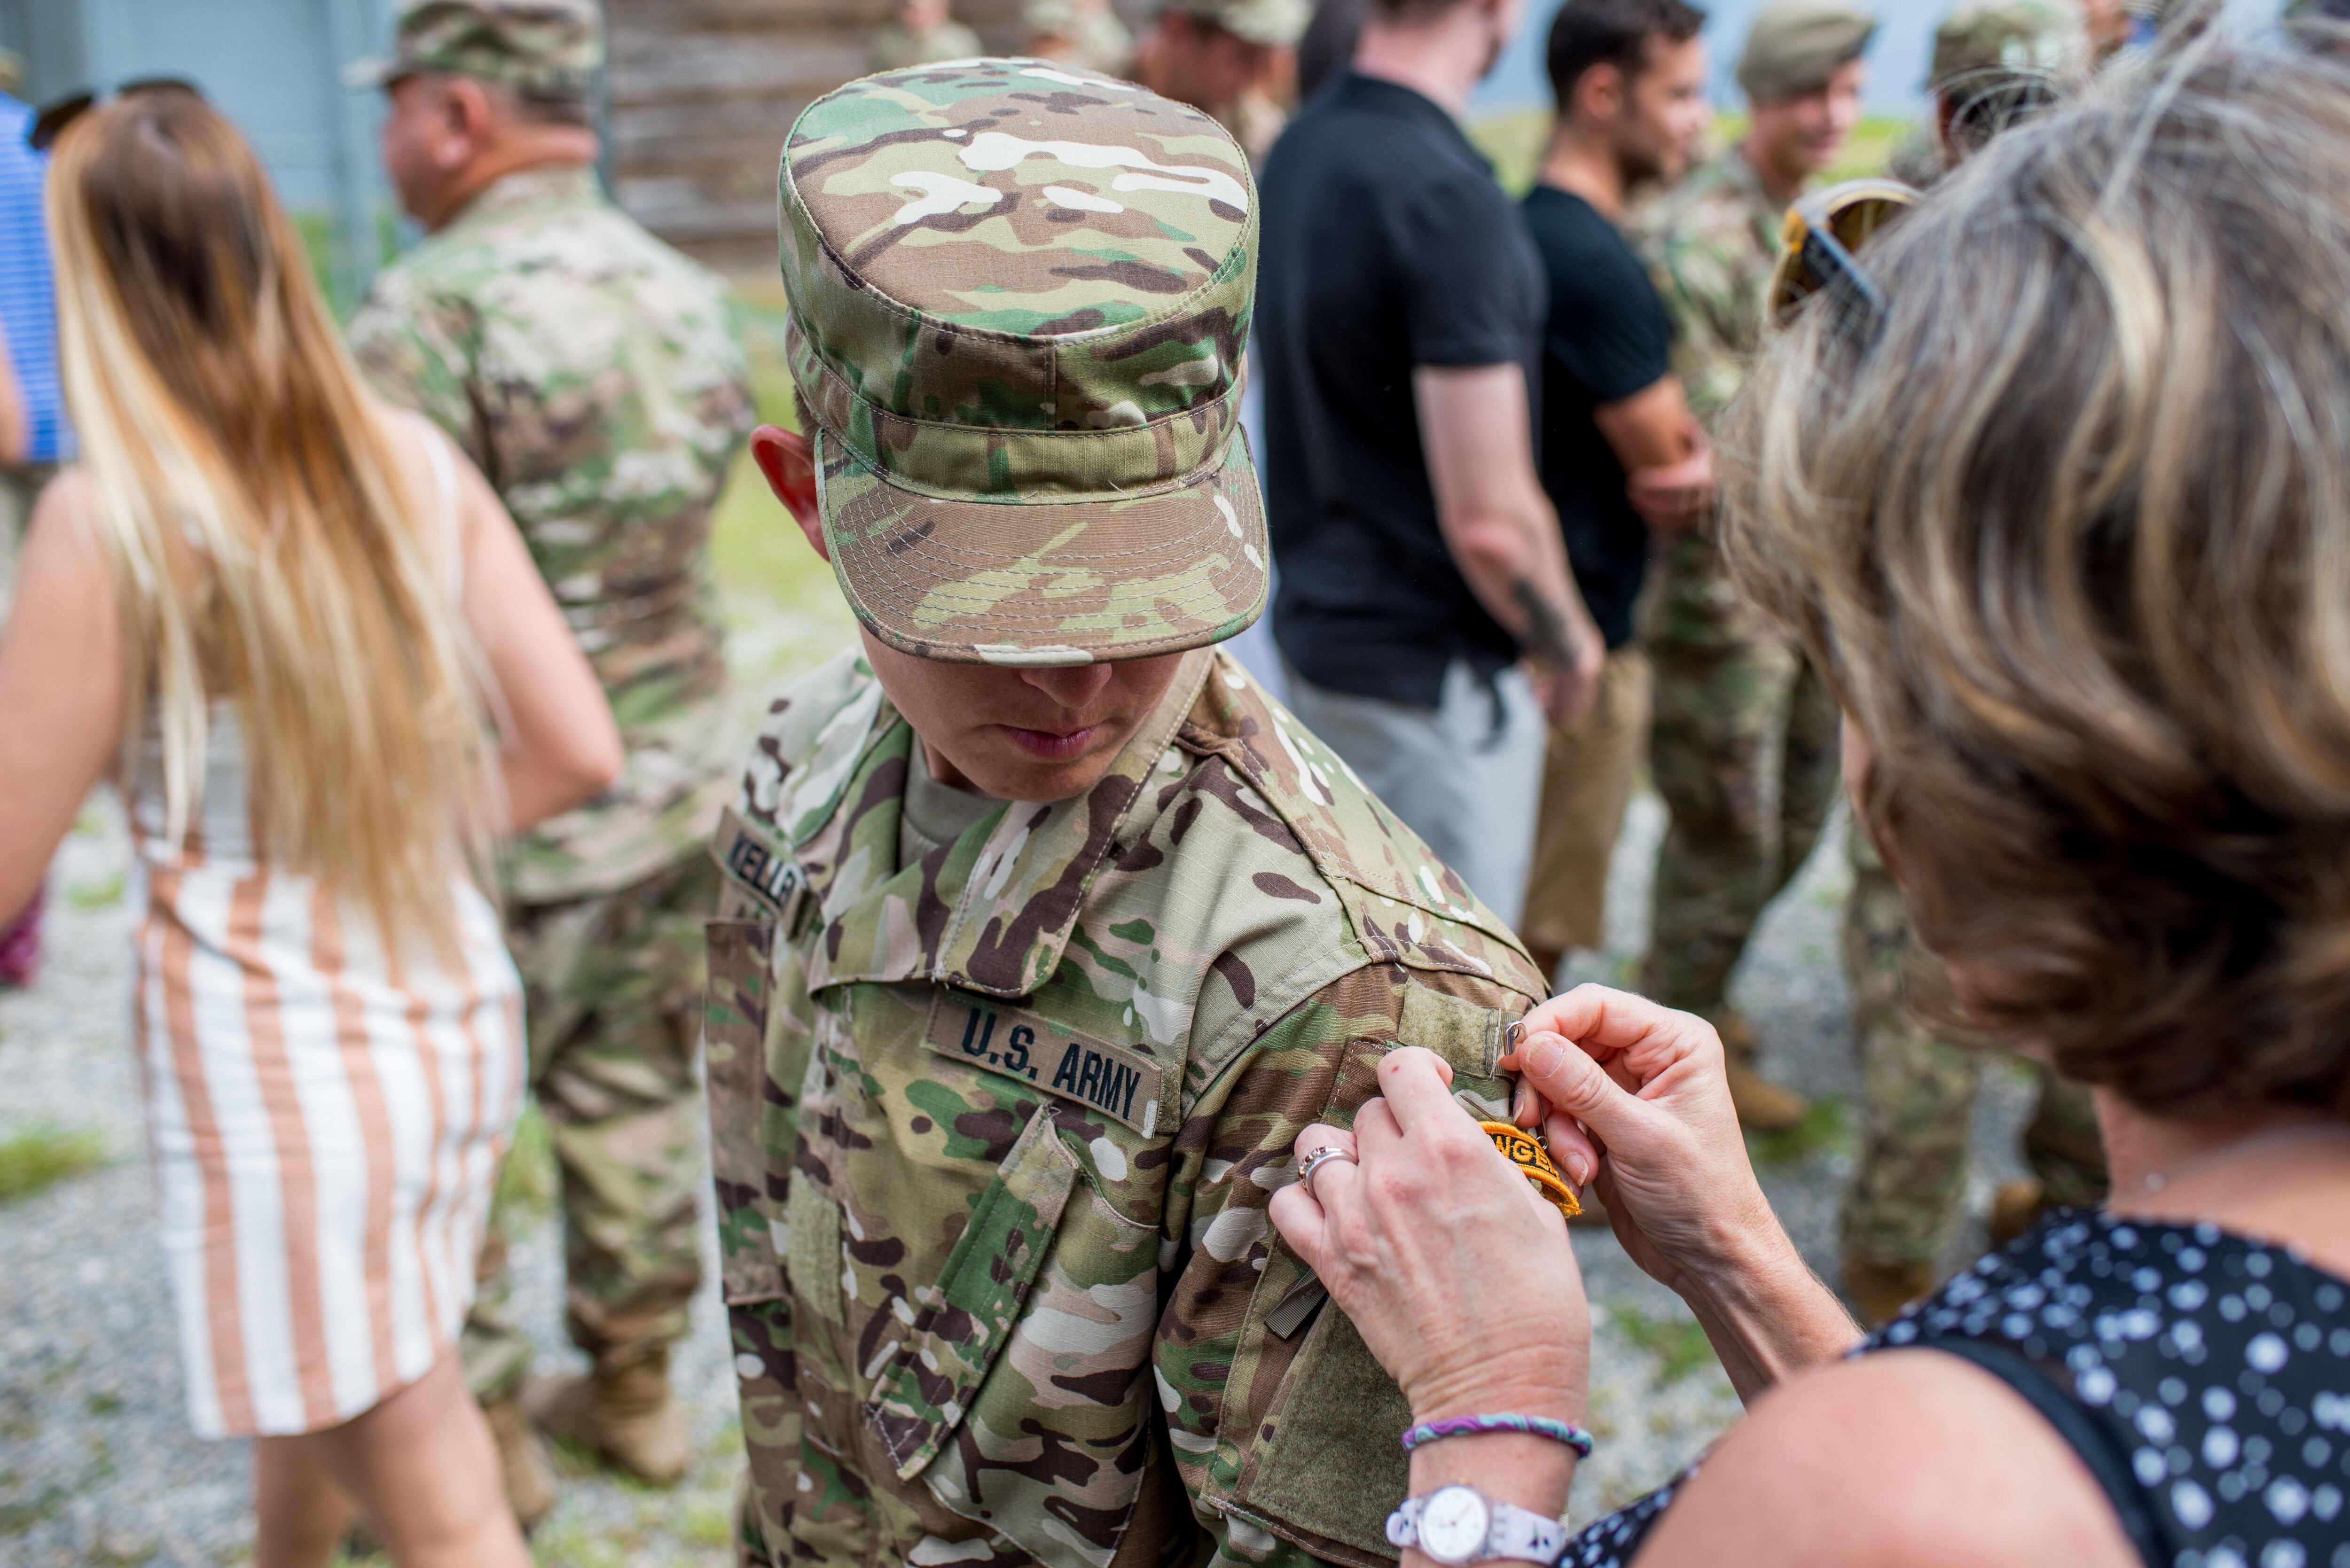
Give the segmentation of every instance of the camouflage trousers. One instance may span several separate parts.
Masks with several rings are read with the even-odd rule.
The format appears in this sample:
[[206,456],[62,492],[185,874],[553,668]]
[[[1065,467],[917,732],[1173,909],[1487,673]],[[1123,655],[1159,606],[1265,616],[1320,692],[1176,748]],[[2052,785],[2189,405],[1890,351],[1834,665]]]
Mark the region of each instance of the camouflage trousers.
[[1653,934],[1640,984],[1644,992],[1667,1005],[1722,1022],[1727,982],[1761,914],[1807,857],[1834,799],[1838,772],[1837,711],[1824,683],[1799,648],[1753,624],[1752,613],[1734,602],[1711,545],[1684,540],[1666,556],[1648,623],[1655,712],[1649,748],[1652,776],[1670,815],[1656,872]]
[[[1855,882],[1846,914],[1844,944],[1863,1084],[1860,1155],[1839,1215],[1844,1254],[1885,1268],[1933,1262],[1947,1245],[1962,1212],[1970,1133],[1988,1052],[1939,1037],[1918,1021],[1918,1011],[1933,1008],[1948,981],[1939,961],[1917,946],[1897,887],[1867,836],[1856,826],[1849,838]],[[2088,1093],[2041,1066],[2037,1106],[2022,1137],[2022,1155],[2053,1202],[2086,1206],[2103,1199],[2107,1183],[2102,1145]]]
[[[698,851],[653,877],[607,896],[510,909],[508,940],[525,985],[532,1086],[550,1135],[559,1175],[567,1277],[567,1326],[572,1341],[607,1368],[625,1367],[660,1354],[687,1332],[687,1308],[701,1281],[695,1202],[705,1178],[699,1149],[703,1111],[694,1073],[702,1010],[704,922],[715,908],[719,877],[708,856]],[[514,1310],[506,1252],[521,1221],[503,1184],[481,1251],[476,1299],[463,1333],[463,1351],[469,1385],[484,1402],[518,1394],[530,1363],[529,1343]]]

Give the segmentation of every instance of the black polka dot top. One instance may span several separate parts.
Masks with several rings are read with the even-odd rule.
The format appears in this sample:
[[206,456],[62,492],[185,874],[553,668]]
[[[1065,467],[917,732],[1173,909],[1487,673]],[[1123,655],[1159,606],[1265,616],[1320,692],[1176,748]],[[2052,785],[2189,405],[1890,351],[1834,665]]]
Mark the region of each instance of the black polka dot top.
[[[2058,1213],[1872,1335],[1853,1352],[1925,1347],[1960,1355],[2000,1377],[2051,1422],[2097,1479],[2148,1568],[2350,1568],[2350,1286],[2289,1250],[2247,1240],[2207,1224],[2187,1227],[2115,1220],[2098,1210]],[[1694,1467],[1668,1486],[1579,1532],[1561,1561],[1578,1568],[1627,1565]]]

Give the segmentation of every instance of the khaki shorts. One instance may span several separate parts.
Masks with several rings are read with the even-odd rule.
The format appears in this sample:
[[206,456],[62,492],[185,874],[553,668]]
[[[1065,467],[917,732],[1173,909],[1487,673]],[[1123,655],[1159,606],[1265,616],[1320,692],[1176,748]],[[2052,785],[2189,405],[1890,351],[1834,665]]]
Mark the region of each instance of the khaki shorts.
[[1601,948],[1605,935],[1605,899],[1610,863],[1626,809],[1647,753],[1652,707],[1652,670],[1647,655],[1634,645],[1607,654],[1593,706],[1572,728],[1550,730],[1534,853],[1520,932],[1530,948],[1544,955]]

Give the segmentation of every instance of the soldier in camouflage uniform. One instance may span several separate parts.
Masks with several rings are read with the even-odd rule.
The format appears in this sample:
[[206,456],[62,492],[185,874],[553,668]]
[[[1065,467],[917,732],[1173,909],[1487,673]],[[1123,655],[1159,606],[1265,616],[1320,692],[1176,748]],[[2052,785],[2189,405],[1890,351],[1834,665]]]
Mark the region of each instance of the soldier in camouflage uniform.
[[[602,50],[593,0],[411,0],[400,19],[396,56],[368,69],[394,98],[385,151],[404,202],[433,233],[380,278],[349,332],[359,362],[384,394],[432,418],[477,463],[506,504],[604,684],[628,749],[623,777],[607,794],[524,836],[505,869],[509,940],[525,982],[534,1086],[560,1165],[570,1334],[595,1360],[588,1379],[556,1391],[540,1414],[550,1425],[648,1480],[674,1480],[687,1460],[683,1419],[666,1382],[666,1361],[700,1279],[695,1218],[700,1108],[693,1071],[702,981],[701,929],[718,890],[704,852],[745,726],[732,698],[706,555],[712,504],[752,421],[747,369],[720,280],[667,248],[611,205],[597,186],[585,93]],[[510,1310],[503,1254],[514,1216],[494,1212],[482,1290],[464,1339],[468,1375],[506,1443],[519,1513],[552,1501],[515,1407],[530,1353]],[[452,157],[435,157],[454,123],[473,138]],[[465,170],[497,171],[475,189]]]
[[1155,92],[1206,111],[1240,142],[1254,167],[1260,167],[1288,119],[1284,103],[1294,74],[1295,48],[1312,15],[1307,0],[1165,0],[1135,53],[1133,77]]
[[[1835,795],[1838,711],[1801,650],[1743,603],[1726,576],[1711,525],[1685,531],[1662,548],[1642,628],[1656,681],[1651,773],[1671,816],[1656,874],[1653,936],[1640,989],[1667,1006],[1704,1015],[1723,1037],[1739,1117],[1749,1127],[1783,1130],[1800,1122],[1803,1099],[1761,1075],[1753,1027],[1725,1001],[1727,981],[1762,911],[1804,860]],[[1762,342],[1767,286],[1777,261],[1783,214],[1806,176],[1829,163],[1857,113],[1858,60],[1875,29],[1870,16],[1834,0],[1778,0],[1754,22],[1738,72],[1756,111],[1748,137],[1659,200],[1641,224],[1658,285],[1679,329],[1673,362],[1694,415],[1710,427],[1740,389]]]
[[1267,1222],[1270,1195],[1295,1177],[1290,1141],[1373,1096],[1381,1053],[1407,1040],[1443,1054],[1478,1110],[1506,1115],[1503,1037],[1544,987],[1506,928],[1217,644],[1260,615],[1268,586],[1259,488],[1236,415],[1258,228],[1245,157],[1207,116],[1124,85],[1017,59],[853,82],[805,111],[784,151],[782,258],[804,437],[763,427],[753,452],[844,588],[863,641],[775,700],[714,846],[728,878],[724,917],[711,925],[710,1091],[725,1286],[750,1464],[739,1542],[744,1563],[1373,1563],[1392,1560],[1382,1521],[1404,1487],[1402,1397]]
[[1130,69],[1135,46],[1132,36],[1107,0],[1027,0],[1021,9],[1021,22],[1027,36],[1024,52],[1037,57],[1066,62],[1084,69],[1121,78]]
[[899,0],[893,21],[876,31],[868,50],[868,67],[879,71],[972,57],[983,52],[977,34],[951,17],[950,0]]
[[[1948,982],[1939,962],[1916,946],[1898,888],[1867,835],[1856,829],[1848,839],[1854,877],[1843,938],[1863,1082],[1860,1155],[1839,1215],[1846,1293],[1870,1322],[1883,1322],[1935,1284],[1935,1264],[1962,1211],[1968,1147],[1985,1058],[1979,1050],[1940,1037],[1921,1020],[1939,1014]],[[1933,123],[1902,153],[1905,177],[1925,185],[2012,123],[2071,92],[2092,66],[2092,47],[2077,0],[1976,0],[1955,10],[1938,29],[1929,85],[1933,97]],[[2043,1069],[2035,1112],[2022,1140],[2033,1179],[2002,1189],[1991,1220],[1994,1245],[2012,1238],[2048,1208],[2101,1202],[2107,1185],[2100,1137],[2088,1093]]]

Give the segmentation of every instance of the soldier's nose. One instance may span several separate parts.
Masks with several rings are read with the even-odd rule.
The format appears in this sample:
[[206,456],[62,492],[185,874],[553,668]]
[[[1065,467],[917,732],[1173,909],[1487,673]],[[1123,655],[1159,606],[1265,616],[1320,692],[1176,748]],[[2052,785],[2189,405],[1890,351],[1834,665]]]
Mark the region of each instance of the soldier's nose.
[[1027,682],[1065,708],[1082,709],[1099,696],[1114,677],[1113,666],[1104,661],[1075,666],[1037,668],[1023,671]]

